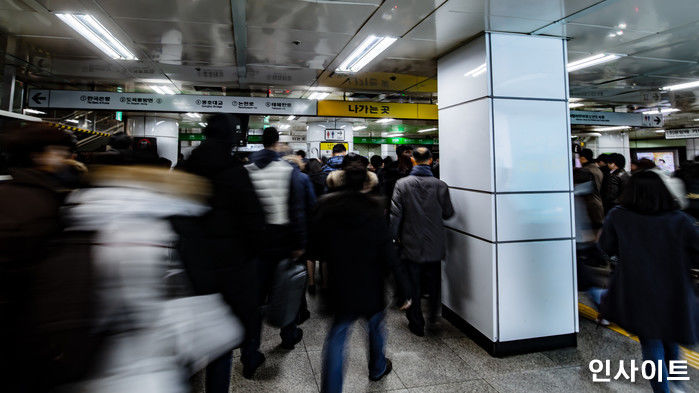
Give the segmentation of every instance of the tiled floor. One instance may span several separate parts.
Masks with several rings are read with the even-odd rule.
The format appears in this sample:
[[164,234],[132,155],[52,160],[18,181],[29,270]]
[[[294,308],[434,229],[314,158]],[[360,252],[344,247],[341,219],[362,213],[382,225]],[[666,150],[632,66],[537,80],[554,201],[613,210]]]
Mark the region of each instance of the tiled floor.
[[[428,330],[424,338],[416,337],[409,332],[403,314],[391,308],[388,312],[386,322],[388,333],[387,356],[393,360],[394,371],[380,382],[370,382],[368,378],[366,350],[367,341],[364,323],[357,323],[348,342],[348,359],[346,368],[344,392],[353,392],[498,393],[541,392],[587,393],[592,392],[651,392],[649,384],[639,376],[636,383],[617,381],[605,384],[594,383],[587,367],[591,359],[611,359],[613,364],[621,359],[640,361],[640,346],[632,340],[581,318],[578,347],[502,358],[493,358],[463,334],[445,321],[441,321],[435,329]],[[312,319],[303,324],[304,340],[291,352],[277,347],[280,341],[278,332],[266,326],[263,333],[263,348],[268,360],[258,371],[254,381],[243,379],[241,375],[242,370],[236,350],[231,385],[231,392],[319,392],[322,346],[330,318],[319,313],[319,303],[309,296]],[[686,392],[699,392],[699,371],[690,368],[691,380],[686,387]]]

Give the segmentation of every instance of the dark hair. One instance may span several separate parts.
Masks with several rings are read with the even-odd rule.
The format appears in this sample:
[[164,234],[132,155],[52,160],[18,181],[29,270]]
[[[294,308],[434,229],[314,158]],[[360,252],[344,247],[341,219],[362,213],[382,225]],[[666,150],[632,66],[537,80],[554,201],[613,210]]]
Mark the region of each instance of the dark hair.
[[674,210],[678,210],[679,206],[659,175],[652,171],[644,170],[632,175],[620,197],[621,205],[630,210],[643,214],[656,214]]
[[600,154],[595,160],[595,162],[602,162],[606,164],[611,162],[610,157],[610,155],[606,153],[602,154]]
[[203,132],[207,139],[213,139],[221,141],[225,141],[229,143],[233,143],[235,129],[240,124],[239,120],[235,115],[222,113],[220,114],[215,114],[207,117],[205,129],[204,127]]
[[120,133],[110,136],[108,144],[113,148],[117,150],[127,150],[131,148],[132,142],[132,138],[124,133]]
[[593,160],[593,151],[590,149],[584,148],[586,149],[582,149],[579,154],[581,158],[585,158],[588,162],[592,162]]
[[377,155],[373,155],[370,159],[370,162],[373,167],[378,170],[383,164],[384,163],[382,158],[381,157]]
[[643,170],[655,168],[656,167],[655,163],[651,160],[647,158],[642,158],[635,163],[638,167],[638,168]]
[[333,145],[332,153],[335,154],[340,153],[348,151],[347,150],[344,145],[345,144],[340,143]]
[[303,150],[297,150],[295,154],[299,156],[303,159],[306,158],[306,152]]
[[265,148],[273,146],[273,145],[279,141],[279,134],[276,128],[274,127],[268,127],[263,130],[262,141]]
[[368,167],[368,166],[370,162],[368,158],[360,155],[360,159],[361,163],[366,167],[364,168]]
[[383,161],[385,168],[387,168],[391,166],[394,162],[393,158],[390,156],[386,156]]
[[362,161],[362,156],[352,153],[350,153],[344,157],[342,164],[342,168],[344,172],[344,188],[348,190],[361,191],[368,176],[367,173],[366,167]]
[[44,152],[47,147],[52,146],[62,146],[70,148],[73,144],[73,137],[68,133],[57,128],[37,123],[25,123],[23,124],[14,122],[9,124],[9,130],[0,134],[0,151],[4,151],[7,155],[7,163],[8,167],[30,167],[34,166],[34,162],[32,158],[33,154]]
[[426,162],[432,158],[432,156],[431,152],[428,148],[424,147],[419,147],[413,151],[413,156],[415,159],[417,163],[422,163]]
[[398,145],[396,148],[396,152],[398,156],[402,155],[405,151],[411,151],[413,150],[413,146],[409,145]]
[[608,162],[614,163],[617,167],[621,168],[625,168],[626,161],[625,157],[621,154],[617,153],[612,153],[610,159]]
[[322,171],[323,164],[317,159],[315,158],[310,158],[306,167],[306,172],[310,174],[313,174],[318,173]]

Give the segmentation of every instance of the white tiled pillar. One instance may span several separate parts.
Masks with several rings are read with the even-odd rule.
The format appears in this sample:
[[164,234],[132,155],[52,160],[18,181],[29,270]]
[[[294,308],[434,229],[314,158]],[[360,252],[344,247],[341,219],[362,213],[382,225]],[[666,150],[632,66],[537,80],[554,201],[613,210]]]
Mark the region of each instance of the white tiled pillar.
[[486,33],[438,60],[438,75],[441,178],[449,185],[456,216],[448,222],[448,251],[443,273],[443,304],[449,309],[445,312],[458,323],[465,322],[477,331],[476,338],[494,354],[542,349],[548,347],[574,345],[577,328],[577,302],[572,204],[572,173],[565,41],[553,38],[497,33]]

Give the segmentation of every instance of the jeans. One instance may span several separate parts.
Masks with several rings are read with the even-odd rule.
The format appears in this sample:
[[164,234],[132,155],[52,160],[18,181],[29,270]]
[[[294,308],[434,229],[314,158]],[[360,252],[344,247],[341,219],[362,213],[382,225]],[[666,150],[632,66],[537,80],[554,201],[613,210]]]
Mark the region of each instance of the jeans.
[[[322,381],[322,393],[341,393],[343,382],[343,367],[345,343],[351,327],[359,316],[355,315],[337,315],[328,334],[324,347],[324,363]],[[372,315],[368,320],[369,346],[369,373],[371,378],[378,378],[386,371],[387,363],[384,351],[385,347],[385,336],[384,311]]]
[[586,292],[593,302],[596,308],[599,309],[601,302],[602,297],[606,294],[608,290],[606,289],[595,287],[590,287]]
[[405,261],[405,265],[407,269],[411,284],[411,292],[412,303],[411,307],[405,312],[410,326],[419,330],[423,330],[425,323],[421,307],[422,291],[421,284],[424,283],[425,291],[429,296],[429,318],[432,320],[437,317],[441,300],[441,261],[420,263],[409,261]]
[[643,360],[653,360],[657,367],[658,361],[663,360],[663,366],[660,371],[663,373],[662,382],[658,382],[657,371],[656,371],[655,378],[649,381],[654,393],[670,393],[670,389],[668,379],[668,367],[670,361],[679,359],[679,348],[678,344],[658,339],[650,339],[640,338],[641,347]]

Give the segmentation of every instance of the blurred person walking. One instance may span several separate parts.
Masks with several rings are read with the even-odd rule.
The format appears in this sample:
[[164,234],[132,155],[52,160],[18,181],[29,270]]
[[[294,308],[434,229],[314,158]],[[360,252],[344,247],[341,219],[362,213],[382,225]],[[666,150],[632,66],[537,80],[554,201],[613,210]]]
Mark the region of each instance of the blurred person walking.
[[[233,115],[222,114],[209,117],[204,132],[206,138],[182,165],[183,170],[209,179],[213,189],[209,202],[211,210],[202,216],[194,218],[178,217],[171,221],[181,238],[179,250],[194,284],[194,289],[201,294],[219,292],[245,326],[245,338],[241,348],[241,360],[244,373],[251,373],[264,362],[264,355],[259,351],[260,341],[261,317],[259,311],[260,303],[258,297],[260,276],[257,268],[265,217],[247,171],[232,153],[235,137],[233,132],[238,121]],[[207,393],[229,392],[232,355],[228,351],[207,366]]]
[[683,203],[675,185],[666,185],[674,179],[662,176],[654,170],[640,172],[632,176],[620,199],[621,205],[611,210],[607,216],[599,242],[602,249],[611,256],[618,256],[619,263],[612,276],[608,291],[601,301],[601,315],[639,337],[643,359],[661,363],[662,382],[655,378],[650,382],[654,392],[670,392],[668,377],[669,362],[679,359],[679,344],[694,345],[699,337],[699,311],[689,271],[699,260],[699,235],[694,219],[678,210]]
[[432,159],[431,152],[426,147],[419,147],[413,153],[417,166],[413,168],[409,176],[399,180],[396,184],[391,203],[390,222],[392,236],[400,246],[401,257],[404,261],[410,277],[412,305],[406,312],[410,331],[418,336],[423,336],[425,322],[421,308],[421,282],[425,285],[426,292],[429,296],[429,319],[432,323],[436,322],[441,301],[441,262],[446,252],[446,237],[442,222],[454,215],[454,211],[450,198],[447,184],[432,175],[431,167]]
[[[289,258],[296,261],[304,254],[307,234],[307,226],[305,214],[306,201],[304,199],[306,195],[300,171],[281,159],[279,153],[279,132],[273,127],[264,128],[262,139],[264,148],[251,156],[251,164],[245,165],[264,212],[266,225],[263,235],[264,245],[261,251],[259,268],[261,285],[260,300],[266,297],[270,290],[275,269],[282,260]],[[292,349],[302,340],[303,331],[293,322],[281,329],[280,334],[282,341],[281,346],[286,349]],[[243,373],[246,378],[252,378],[254,369]]]
[[204,202],[209,188],[205,180],[196,176],[160,168],[132,166],[107,166],[92,170],[89,178],[91,187],[79,190],[68,196],[65,215],[71,231],[92,231],[96,233],[92,250],[95,278],[97,310],[95,331],[102,335],[99,354],[88,377],[81,382],[65,387],[65,391],[75,392],[154,393],[188,392],[187,378],[211,359],[230,352],[243,338],[242,328],[229,311],[220,295],[193,296],[189,282],[182,273],[182,265],[174,252],[178,237],[168,218],[174,216],[198,216],[208,209]]
[[[323,360],[322,393],[342,392],[345,343],[354,322],[360,318],[368,320],[369,350],[369,380],[378,381],[392,371],[392,362],[385,357],[384,292],[385,273],[391,268],[394,272],[398,283],[404,288],[403,293],[409,293],[407,277],[400,267],[392,246],[390,235],[383,214],[383,202],[377,198],[362,192],[367,178],[367,170],[356,155],[345,156],[342,190],[323,196],[320,200],[311,226],[310,245],[310,254],[328,262],[330,298],[334,313],[334,319],[324,345]],[[361,244],[361,247],[347,247],[347,244]]]
[[581,195],[585,202],[588,216],[594,230],[599,230],[602,226],[604,219],[604,209],[601,195],[601,191],[604,180],[604,175],[597,164],[593,161],[593,152],[589,149],[583,149],[580,153],[579,159],[582,166],[580,170],[582,176],[589,176],[589,180],[591,184],[590,192]]
[[[0,321],[0,345],[2,352],[0,359],[0,382],[11,392],[26,392],[43,391],[53,384],[54,373],[52,360],[35,353],[32,343],[36,338],[32,333],[35,329],[30,311],[32,300],[38,293],[46,293],[47,289],[36,287],[37,274],[44,260],[49,257],[51,243],[63,230],[60,208],[69,190],[62,185],[59,174],[66,169],[73,138],[68,134],[55,128],[34,124],[23,126],[17,124],[0,133],[0,151],[5,156],[8,174],[5,180],[0,182]],[[44,378],[37,378],[36,370],[41,370]],[[51,310],[34,310],[40,314]]]

